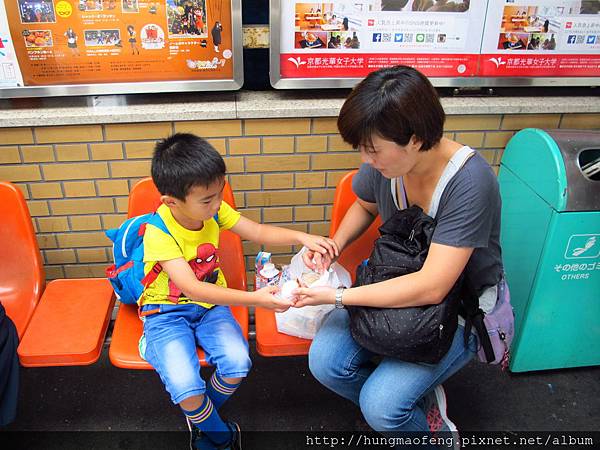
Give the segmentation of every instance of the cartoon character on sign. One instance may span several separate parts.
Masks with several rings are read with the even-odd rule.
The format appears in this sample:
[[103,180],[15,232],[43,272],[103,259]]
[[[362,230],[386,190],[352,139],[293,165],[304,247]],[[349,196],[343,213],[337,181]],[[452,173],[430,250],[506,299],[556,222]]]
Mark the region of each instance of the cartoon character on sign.
[[220,53],[219,46],[222,42],[222,38],[221,34],[223,30],[223,28],[220,22],[216,21],[214,26],[211,31],[211,34],[213,42],[214,50],[216,53]]
[[[217,251],[213,244],[205,243],[198,246],[197,250],[196,257],[188,262],[197,279],[204,282],[211,283],[216,283],[218,276],[219,259],[217,253]],[[171,281],[169,281],[169,299],[177,303],[180,297],[183,295],[181,290]]]
[[139,55],[139,49],[137,46],[136,32],[132,24],[127,26],[127,31],[129,35],[129,39],[128,40],[130,44],[132,51],[132,55],[136,54]]
[[70,48],[73,55],[76,56],[80,56],[79,50],[78,49],[77,42],[78,38],[77,35],[72,28],[68,28],[68,29],[64,34],[64,35],[67,39],[67,44],[68,48]]

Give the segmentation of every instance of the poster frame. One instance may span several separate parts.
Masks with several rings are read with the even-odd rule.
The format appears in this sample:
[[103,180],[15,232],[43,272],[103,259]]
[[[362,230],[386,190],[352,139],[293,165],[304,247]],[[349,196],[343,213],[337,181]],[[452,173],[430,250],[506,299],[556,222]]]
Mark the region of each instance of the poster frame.
[[[280,70],[281,20],[281,2],[286,0],[270,0],[270,14],[269,18],[270,28],[270,46],[269,50],[270,70],[269,75],[271,86],[276,89],[303,89],[326,88],[352,88],[364,77],[331,78],[282,78]],[[570,87],[600,87],[600,76],[598,77],[428,77],[435,87],[452,87],[456,88],[477,87]],[[490,1],[486,0],[487,5]]]
[[0,87],[0,99],[31,97],[46,97],[129,94],[182,92],[199,91],[219,91],[238,90],[242,87],[244,80],[243,57],[242,14],[241,0],[231,0],[233,78],[213,80],[187,80],[165,81],[82,84],[47,85],[38,86]]

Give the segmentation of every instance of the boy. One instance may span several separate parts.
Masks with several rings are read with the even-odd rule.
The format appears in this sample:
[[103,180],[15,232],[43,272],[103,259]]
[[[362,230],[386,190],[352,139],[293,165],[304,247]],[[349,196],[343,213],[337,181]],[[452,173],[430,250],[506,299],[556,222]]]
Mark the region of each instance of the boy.
[[[243,217],[229,205],[222,201],[226,168],[222,157],[207,141],[192,134],[176,134],[157,143],[152,161],[152,178],[161,195],[161,205],[156,211],[167,227],[169,234],[148,223],[144,236],[144,261],[146,274],[158,262],[162,269],[156,280],[146,287],[139,301],[140,313],[144,318],[144,336],[140,347],[142,355],[156,370],[175,404],[180,406],[192,431],[192,447],[200,449],[240,448],[239,428],[236,423],[223,421],[216,411],[235,391],[251,367],[246,340],[227,305],[252,305],[279,311],[286,311],[292,304],[273,296],[278,288],[269,286],[254,292],[244,292],[228,288],[220,268],[217,253],[219,231],[229,229],[244,239],[267,245],[301,244],[316,252],[337,257],[337,248],[330,239],[283,228],[259,224]],[[200,367],[196,352],[197,343],[204,348],[208,362],[216,368],[208,384],[200,377]]]

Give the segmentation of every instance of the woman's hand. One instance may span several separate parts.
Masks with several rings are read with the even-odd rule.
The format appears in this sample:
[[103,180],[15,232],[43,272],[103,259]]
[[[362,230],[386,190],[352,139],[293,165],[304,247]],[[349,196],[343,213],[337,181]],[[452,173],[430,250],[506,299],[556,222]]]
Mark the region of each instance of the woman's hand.
[[275,286],[267,286],[256,291],[252,292],[254,305],[263,308],[273,310],[276,312],[286,312],[293,304],[289,300],[281,299],[273,295],[279,291],[279,287]]
[[317,272],[322,273],[329,268],[332,263],[336,260],[339,255],[339,249],[336,243],[333,239],[314,235],[306,234],[303,238],[301,242],[308,250],[302,256],[305,265],[312,270]]
[[326,304],[335,304],[335,289],[330,287],[321,286],[312,288],[304,287],[295,289],[292,293],[297,300],[295,302],[293,306],[295,307],[312,306]]

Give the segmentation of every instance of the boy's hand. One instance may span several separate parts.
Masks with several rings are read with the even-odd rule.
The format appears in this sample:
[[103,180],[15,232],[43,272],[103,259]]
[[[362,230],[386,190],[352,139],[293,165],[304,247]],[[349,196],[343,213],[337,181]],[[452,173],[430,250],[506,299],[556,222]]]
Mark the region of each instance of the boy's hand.
[[335,304],[335,289],[330,287],[322,286],[312,288],[302,287],[296,289],[292,292],[297,300],[294,304],[294,307],[312,306],[326,304]]
[[331,264],[339,255],[339,250],[337,244],[333,239],[315,235],[305,234],[301,240],[302,244],[309,250],[303,254],[303,259],[306,266],[315,271],[321,273],[328,269]]
[[279,287],[275,286],[267,286],[251,293],[254,297],[254,305],[260,307],[267,309],[273,310],[276,312],[283,312],[287,311],[292,304],[290,301],[276,297],[277,296],[273,295],[279,291]]

